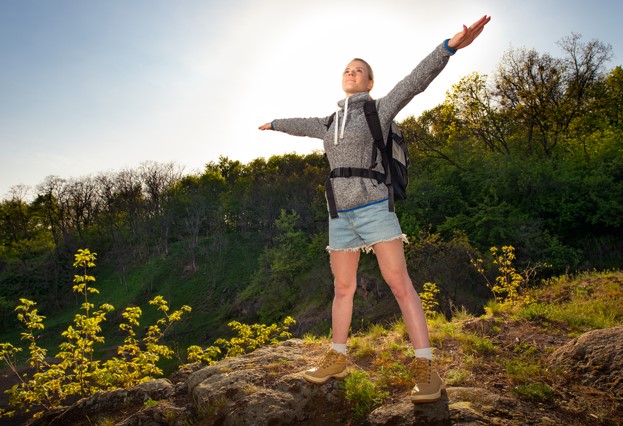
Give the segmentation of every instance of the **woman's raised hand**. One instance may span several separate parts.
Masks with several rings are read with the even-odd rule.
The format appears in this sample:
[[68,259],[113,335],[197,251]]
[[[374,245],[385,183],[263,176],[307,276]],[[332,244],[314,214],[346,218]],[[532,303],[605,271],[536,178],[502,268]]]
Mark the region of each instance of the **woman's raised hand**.
[[469,46],[480,34],[483,30],[486,24],[491,20],[490,16],[485,15],[469,27],[469,28],[463,25],[463,30],[455,35],[453,38],[448,41],[448,46],[452,49],[457,50]]

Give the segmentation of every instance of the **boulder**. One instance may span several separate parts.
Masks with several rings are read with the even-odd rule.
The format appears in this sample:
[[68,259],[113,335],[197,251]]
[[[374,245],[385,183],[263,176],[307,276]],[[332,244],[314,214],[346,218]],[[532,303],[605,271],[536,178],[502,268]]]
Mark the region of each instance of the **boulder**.
[[283,425],[299,424],[307,422],[317,414],[338,422],[345,420],[331,417],[343,410],[319,413],[318,407],[341,407],[343,403],[342,393],[336,381],[332,380],[321,386],[310,384],[302,377],[302,373],[308,365],[308,359],[302,355],[303,340],[292,339],[276,347],[268,347],[206,367],[191,374],[187,379],[188,391],[196,405],[198,417],[207,424],[240,425],[256,425],[260,424]]
[[568,377],[586,386],[593,387],[606,392],[611,392],[618,397],[623,398],[623,349],[623,326],[590,331],[570,341],[553,352],[548,360],[551,368],[564,372]]
[[175,388],[168,379],[155,379],[138,385],[129,389],[121,389],[105,392],[99,392],[89,397],[81,399],[70,407],[63,407],[46,413],[40,418],[33,421],[31,426],[79,425],[87,419],[101,417],[108,413],[116,413],[122,407],[144,406],[148,400],[157,401],[173,397],[175,393]]

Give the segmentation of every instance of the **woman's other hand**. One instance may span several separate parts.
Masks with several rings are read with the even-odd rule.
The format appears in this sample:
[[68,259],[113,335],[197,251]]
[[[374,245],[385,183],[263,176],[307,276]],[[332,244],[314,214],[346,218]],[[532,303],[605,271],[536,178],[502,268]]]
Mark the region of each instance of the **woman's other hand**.
[[470,45],[480,34],[483,30],[485,26],[491,19],[491,17],[485,15],[469,27],[469,28],[463,25],[463,30],[455,35],[453,38],[448,41],[448,47],[455,50],[461,49],[466,47]]

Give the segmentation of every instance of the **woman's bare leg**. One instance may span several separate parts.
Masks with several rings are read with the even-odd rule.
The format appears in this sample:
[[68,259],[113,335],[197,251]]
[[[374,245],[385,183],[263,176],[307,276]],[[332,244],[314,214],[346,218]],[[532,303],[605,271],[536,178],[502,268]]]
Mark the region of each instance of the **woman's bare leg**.
[[430,343],[425,314],[419,297],[413,286],[407,270],[403,247],[403,243],[401,239],[397,239],[391,241],[378,243],[373,246],[379,265],[383,277],[389,286],[400,307],[409,337],[415,349],[430,348]]
[[334,296],[332,308],[332,321],[333,343],[345,344],[347,340],[352,318],[353,308],[353,299],[356,288],[357,280],[357,271],[360,255],[360,251],[340,251],[330,251],[330,259],[331,267],[334,277]]

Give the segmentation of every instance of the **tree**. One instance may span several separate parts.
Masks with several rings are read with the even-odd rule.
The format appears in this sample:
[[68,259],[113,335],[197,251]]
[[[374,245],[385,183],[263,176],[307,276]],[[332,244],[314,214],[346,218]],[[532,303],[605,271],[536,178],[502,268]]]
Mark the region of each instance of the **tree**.
[[618,66],[613,69],[607,78],[604,85],[605,89],[604,104],[604,112],[608,120],[608,124],[620,131],[623,130],[623,68]]
[[144,238],[142,231],[142,225],[145,219],[144,208],[145,202],[142,190],[142,183],[138,172],[130,169],[126,169],[118,173],[115,178],[116,195],[112,201],[111,209],[108,213],[113,214],[119,213],[124,216],[125,225],[128,228],[125,242],[131,244]]
[[566,72],[567,86],[568,97],[577,99],[575,107],[581,110],[587,104],[587,100],[592,100],[595,94],[593,90],[596,83],[603,81],[605,66],[612,58],[612,47],[597,40],[592,40],[587,43],[581,42],[581,35],[573,32],[571,35],[562,39],[558,44],[567,55],[563,60],[564,68]]
[[603,82],[595,91],[592,103],[588,106],[584,122],[581,122],[582,126],[578,128],[578,134],[584,136],[588,136],[595,132],[601,132],[606,129],[610,129],[616,132],[623,131],[623,67],[617,66],[606,76]]
[[187,176],[181,179],[171,191],[169,208],[173,210],[171,214],[181,226],[179,238],[187,239],[190,258],[189,268],[193,272],[197,270],[196,251],[201,235],[210,236],[222,229],[221,194],[225,187],[225,182],[221,174],[209,169],[200,176]]
[[299,290],[295,283],[297,278],[306,269],[309,264],[307,257],[307,249],[309,242],[309,237],[299,226],[300,217],[297,212],[288,213],[282,209],[280,215],[275,224],[278,230],[275,246],[265,248],[260,258],[260,266],[252,280],[252,290],[247,293],[254,298],[259,298],[261,306],[259,310],[259,315],[263,322],[271,321],[276,318],[282,318],[291,309]]
[[17,186],[10,189],[10,198],[0,202],[0,246],[6,248],[20,248],[23,242],[32,238],[33,230],[31,219],[30,207],[24,199],[29,189],[24,186]]
[[157,253],[162,256],[167,256],[169,253],[169,245],[168,247],[170,226],[172,218],[167,215],[168,211],[165,206],[168,201],[169,191],[180,179],[182,175],[181,169],[173,163],[161,164],[153,162],[146,162],[141,165],[139,169],[139,174],[143,183],[143,189],[146,202],[146,212],[149,219],[150,230],[148,234],[154,241]]
[[424,112],[417,120],[413,117],[408,117],[400,123],[401,130],[409,148],[411,158],[416,162],[418,158],[424,157],[434,160],[438,159],[443,160],[460,169],[462,167],[451,156],[452,147],[456,144],[460,144],[464,139],[457,129],[456,122],[456,110],[451,103],[446,102]]
[[37,187],[37,196],[34,202],[34,206],[42,213],[42,219],[44,219],[46,227],[51,233],[55,246],[58,246],[69,237],[69,232],[70,228],[67,210],[67,204],[66,181],[56,176],[49,176],[45,178],[44,182]]
[[67,212],[71,224],[71,228],[78,236],[81,242],[85,242],[85,233],[95,221],[98,215],[100,207],[97,196],[96,187],[97,183],[92,177],[85,177],[80,179],[72,179],[67,182]]
[[476,138],[488,151],[508,155],[519,152],[551,158],[558,152],[565,152],[566,146],[559,148],[561,143],[575,136],[573,124],[575,120],[590,112],[595,99],[599,97],[598,90],[605,77],[605,66],[611,57],[611,47],[595,40],[585,43],[580,42],[581,35],[573,34],[558,42],[565,56],[558,58],[546,53],[542,55],[533,49],[512,49],[507,51],[501,59],[497,72],[489,83],[486,76],[475,73],[462,79],[450,92],[442,111],[452,112],[444,116],[450,119],[452,132],[457,135],[465,131]]
[[496,97],[491,89],[487,85],[487,76],[473,73],[461,79],[459,83],[453,86],[448,96],[448,102],[455,112],[455,117],[460,127],[478,140],[488,151],[505,155],[511,155],[511,141],[518,129],[513,119],[508,114],[509,110],[505,109],[503,99]]

